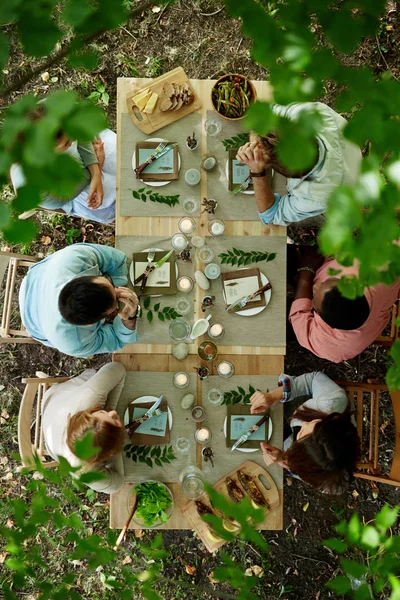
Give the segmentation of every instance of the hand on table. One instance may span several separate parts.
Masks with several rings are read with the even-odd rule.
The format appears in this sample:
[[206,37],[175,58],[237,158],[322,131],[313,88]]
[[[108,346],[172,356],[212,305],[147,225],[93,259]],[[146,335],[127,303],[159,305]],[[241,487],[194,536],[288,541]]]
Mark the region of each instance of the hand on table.
[[260,444],[263,455],[263,459],[266,465],[269,466],[273,464],[280,464],[283,455],[283,451],[276,447],[267,444],[262,442]]
[[104,194],[102,182],[101,175],[91,178],[88,197],[87,204],[89,208],[96,209],[100,207],[103,201]]
[[251,409],[251,414],[256,414],[266,412],[274,403],[278,402],[282,399],[283,389],[282,387],[276,389],[269,392],[265,392],[257,391],[252,395],[250,399]]
[[250,171],[254,173],[261,173],[266,167],[266,163],[262,151],[258,142],[257,141],[253,141],[247,143],[239,148],[238,153],[237,151],[236,159],[245,164],[249,167]]
[[123,308],[118,314],[122,320],[126,320],[130,318],[130,317],[134,317],[137,313],[139,303],[137,295],[133,291],[128,288],[124,287],[119,287],[115,289],[117,296],[118,301],[124,304]]

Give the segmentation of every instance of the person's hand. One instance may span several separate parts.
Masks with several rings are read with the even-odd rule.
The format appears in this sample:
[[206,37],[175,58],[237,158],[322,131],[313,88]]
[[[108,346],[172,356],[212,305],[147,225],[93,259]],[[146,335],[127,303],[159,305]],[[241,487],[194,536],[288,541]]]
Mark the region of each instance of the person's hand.
[[283,451],[276,447],[261,442],[260,444],[263,455],[263,459],[267,466],[274,464],[280,463],[283,455]]
[[87,202],[88,208],[96,209],[100,207],[103,201],[104,194],[102,182],[101,175],[99,175],[91,178]]
[[305,267],[309,267],[316,271],[321,267],[324,261],[324,257],[319,253],[317,248],[312,246],[306,246],[298,248],[300,252],[298,264],[298,268]]
[[270,392],[266,392],[256,391],[250,398],[251,410],[251,414],[256,414],[266,412],[273,404],[282,400],[283,389],[284,388],[280,387]]
[[241,163],[246,164],[249,168],[251,172],[255,173],[259,173],[263,171],[266,167],[266,163],[261,149],[257,141],[253,141],[247,143],[239,148],[236,157]]
[[125,305],[123,308],[118,314],[122,320],[126,320],[130,318],[130,317],[134,317],[137,313],[139,303],[137,295],[133,291],[128,288],[122,287],[115,288],[118,301]]
[[105,156],[104,146],[104,142],[102,142],[101,138],[96,138],[92,143],[96,156],[97,157],[100,169],[102,169],[104,164]]

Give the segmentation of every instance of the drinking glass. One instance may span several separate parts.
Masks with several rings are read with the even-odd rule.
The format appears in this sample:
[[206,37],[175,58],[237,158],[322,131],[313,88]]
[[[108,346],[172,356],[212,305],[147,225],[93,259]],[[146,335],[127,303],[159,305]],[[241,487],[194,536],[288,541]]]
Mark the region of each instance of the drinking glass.
[[176,439],[174,447],[176,453],[181,455],[183,456],[188,455],[191,445],[191,444],[188,438],[181,436]]
[[169,334],[172,339],[179,341],[181,341],[188,338],[191,330],[190,326],[188,322],[182,319],[176,319],[170,323],[169,328]]
[[180,203],[184,211],[189,214],[193,214],[198,211],[198,210],[200,206],[200,202],[198,198],[189,196],[191,197],[185,197],[181,199]]
[[181,487],[181,493],[186,497],[192,500],[196,500],[202,496],[204,492],[204,487],[203,474],[201,470],[194,466],[189,466],[181,472],[179,478],[180,483]]
[[187,298],[183,296],[180,296],[176,298],[175,307],[176,311],[181,315],[185,315],[189,313],[191,308],[191,304]]
[[223,404],[224,396],[224,392],[221,390],[217,388],[212,388],[208,391],[207,396],[207,400],[210,405],[215,406],[219,406]]
[[214,251],[208,246],[206,245],[197,249],[196,255],[200,262],[205,264],[209,263],[214,259],[215,255]]
[[211,136],[215,136],[219,134],[221,132],[222,128],[222,124],[220,120],[217,118],[213,117],[207,119],[204,124],[204,127],[207,135]]

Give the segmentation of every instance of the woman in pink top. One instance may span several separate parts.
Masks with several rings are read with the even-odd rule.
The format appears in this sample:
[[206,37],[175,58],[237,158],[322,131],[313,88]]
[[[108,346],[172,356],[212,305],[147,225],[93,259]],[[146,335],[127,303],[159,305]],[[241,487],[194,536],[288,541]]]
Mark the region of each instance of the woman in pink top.
[[[294,300],[289,314],[289,318],[299,343],[316,355],[336,363],[355,357],[376,339],[389,321],[392,306],[398,297],[400,289],[400,279],[391,286],[380,284],[365,289],[363,296],[351,300],[342,296],[337,287],[338,279],[344,276],[355,276],[358,272],[358,266],[347,268],[343,267],[332,258],[323,258],[314,250],[307,248],[299,261],[298,280]],[[327,272],[332,269],[341,271],[333,277]]]

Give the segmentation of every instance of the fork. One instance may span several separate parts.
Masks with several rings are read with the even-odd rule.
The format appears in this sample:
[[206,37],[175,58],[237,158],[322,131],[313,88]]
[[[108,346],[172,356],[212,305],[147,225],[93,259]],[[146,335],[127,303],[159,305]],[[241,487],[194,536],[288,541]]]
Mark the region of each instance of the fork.
[[133,170],[138,175],[150,164],[156,159],[158,154],[167,146],[168,142],[161,142],[155,149],[151,155],[146,159],[147,160]]
[[235,187],[233,191],[232,190],[231,195],[234,195],[238,193],[242,192],[246,190],[250,184],[252,178],[251,178],[250,174],[240,185]]

